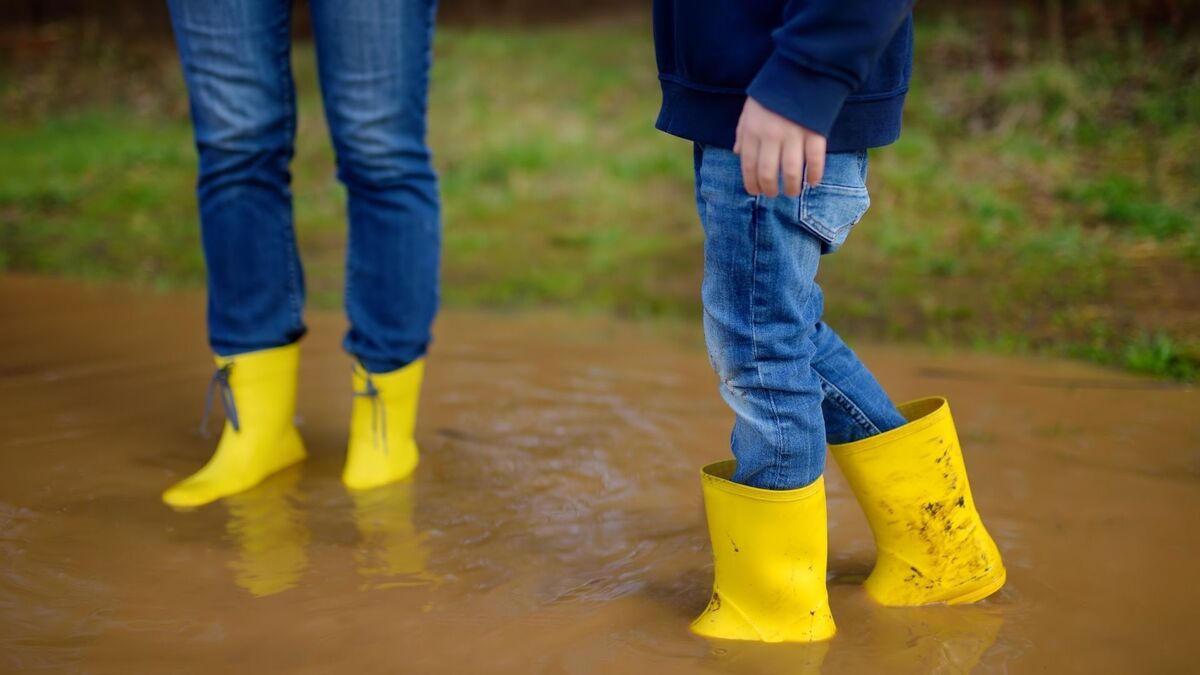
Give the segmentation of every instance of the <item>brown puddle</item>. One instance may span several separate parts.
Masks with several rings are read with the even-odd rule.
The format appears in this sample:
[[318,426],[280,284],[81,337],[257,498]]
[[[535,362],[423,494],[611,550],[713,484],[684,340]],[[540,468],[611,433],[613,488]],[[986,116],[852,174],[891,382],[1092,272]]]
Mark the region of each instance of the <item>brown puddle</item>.
[[645,327],[552,314],[504,315],[445,313],[439,324],[418,434],[424,455],[414,481],[351,497],[339,482],[349,404],[350,361],[338,349],[341,317],[311,312],[301,377],[302,427],[312,458],[250,492],[194,512],[176,513],[159,502],[160,490],[201,465],[213,446],[195,432],[209,371],[199,296],[162,296],[19,277],[0,278],[0,671],[171,672],[371,672],[670,673],[1194,672],[1200,593],[1194,581],[1200,542],[1200,399],[1195,391],[1071,363],[867,347],[861,352],[898,399],[945,393],[954,407],[978,504],[1005,556],[1010,582],[998,595],[976,606],[900,610],[875,607],[856,585],[871,567],[873,550],[865,520],[830,463],[830,596],[840,631],[833,643],[811,647],[706,642],[687,633],[686,624],[709,600],[710,561],[700,502],[698,466],[725,455],[729,421],[695,332],[669,337]]

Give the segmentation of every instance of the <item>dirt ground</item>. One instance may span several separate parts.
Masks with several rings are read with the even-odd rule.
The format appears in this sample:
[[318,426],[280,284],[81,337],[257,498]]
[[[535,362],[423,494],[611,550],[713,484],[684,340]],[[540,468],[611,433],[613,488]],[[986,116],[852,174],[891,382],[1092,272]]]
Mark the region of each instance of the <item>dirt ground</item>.
[[562,314],[446,313],[439,322],[418,432],[424,459],[412,481],[371,492],[349,495],[338,482],[350,404],[350,360],[337,348],[345,320],[333,313],[310,313],[301,377],[300,413],[311,460],[249,492],[192,512],[175,512],[160,503],[160,491],[202,464],[213,444],[195,431],[211,366],[203,340],[203,299],[14,276],[0,278],[0,671],[123,673],[158,672],[867,673],[993,672],[1194,673],[1195,636],[1200,632],[1200,589],[1192,582],[1200,549],[1200,399],[1193,389],[1073,363],[865,346],[859,350],[897,399],[946,394],[954,408],[977,502],[1005,557],[1010,579],[1002,592],[975,606],[900,610],[875,607],[860,589],[875,554],[864,518],[830,463],[830,596],[840,634],[826,646],[776,646],[704,641],[685,629],[708,600],[711,562],[700,502],[698,466],[726,455],[730,417],[720,400],[697,334]]

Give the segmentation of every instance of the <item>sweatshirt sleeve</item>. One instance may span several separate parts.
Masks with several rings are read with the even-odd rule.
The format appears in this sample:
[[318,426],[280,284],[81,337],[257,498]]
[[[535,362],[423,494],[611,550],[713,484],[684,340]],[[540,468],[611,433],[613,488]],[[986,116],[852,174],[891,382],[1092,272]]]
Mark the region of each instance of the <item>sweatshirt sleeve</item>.
[[847,96],[866,80],[879,57],[911,10],[914,0],[790,0],[784,8],[784,24],[772,33],[775,49],[748,88],[748,95],[765,107],[817,133],[828,136]]

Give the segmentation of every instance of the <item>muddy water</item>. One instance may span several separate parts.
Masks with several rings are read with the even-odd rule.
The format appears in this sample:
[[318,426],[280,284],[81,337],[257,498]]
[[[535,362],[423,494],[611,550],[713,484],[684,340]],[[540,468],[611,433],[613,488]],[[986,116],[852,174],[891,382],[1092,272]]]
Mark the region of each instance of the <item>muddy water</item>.
[[446,314],[440,322],[419,432],[424,461],[412,481],[362,495],[347,495],[338,480],[349,406],[349,361],[337,349],[341,318],[315,314],[305,346],[300,411],[311,460],[242,495],[193,512],[177,513],[159,503],[159,491],[202,463],[212,445],[195,431],[209,369],[202,334],[202,304],[197,296],[155,296],[10,276],[0,280],[0,671],[167,672],[354,672],[669,673],[1194,672],[1200,603],[1195,577],[1200,546],[1200,403],[1196,392],[1075,364],[873,348],[861,351],[898,398],[945,393],[955,408],[980,508],[1007,558],[1009,585],[979,606],[901,610],[874,607],[858,588],[874,557],[866,524],[834,467],[830,476],[830,594],[840,632],[831,644],[813,647],[704,642],[684,629],[708,599],[709,557],[696,467],[724,454],[728,422],[695,334],[554,315]]

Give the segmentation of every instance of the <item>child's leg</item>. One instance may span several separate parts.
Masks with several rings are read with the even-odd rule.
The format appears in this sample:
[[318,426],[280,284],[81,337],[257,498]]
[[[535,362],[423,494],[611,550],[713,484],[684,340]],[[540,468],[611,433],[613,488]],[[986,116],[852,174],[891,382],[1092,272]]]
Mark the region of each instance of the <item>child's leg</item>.
[[823,322],[817,322],[812,335],[817,355],[813,361],[813,367],[820,381],[824,395],[822,406],[827,441],[831,444],[842,444],[861,440],[904,425],[907,421],[890,399],[873,375],[833,329]]
[[811,483],[823,473],[826,441],[856,440],[902,425],[905,421],[867,369],[833,331],[820,320],[824,299],[815,277],[821,255],[838,246],[869,204],[865,186],[865,156],[856,153],[828,155],[825,183],[797,198],[755,198],[744,191],[738,157],[728,150],[696,146],[697,200],[706,234],[703,295],[706,338],[712,363],[721,379],[721,394],[736,414],[731,446],[738,463],[733,481],[765,489],[792,489]]
[[705,335],[710,360],[721,381],[720,393],[736,415],[730,444],[738,464],[732,481],[763,489],[778,490],[794,489],[812,483],[823,473],[826,441],[821,407],[823,396],[821,384],[811,366],[816,350],[810,334],[820,317],[821,295],[814,278],[821,253],[820,241],[794,224],[798,209],[797,199],[755,197],[744,191],[738,157],[728,150],[697,146],[697,190],[705,236],[705,272],[702,290]]
[[[743,188],[739,158],[728,150],[696,147],[697,199],[706,235],[703,294],[706,338],[712,363],[721,380],[721,394],[736,414],[731,443],[736,461],[717,462],[702,468],[702,486],[714,561],[713,592],[708,606],[691,626],[699,635],[728,639],[808,642],[826,640],[836,632],[826,590],[827,522],[823,479],[826,438],[822,408],[825,384],[813,364],[821,362],[844,364],[844,354],[823,354],[817,347],[823,296],[814,279],[818,263],[828,244],[800,224],[802,199],[752,197]],[[857,158],[831,155],[827,171],[859,174]],[[825,211],[845,203],[827,199]],[[865,190],[854,206],[865,208]],[[846,215],[847,227],[862,213]]]

